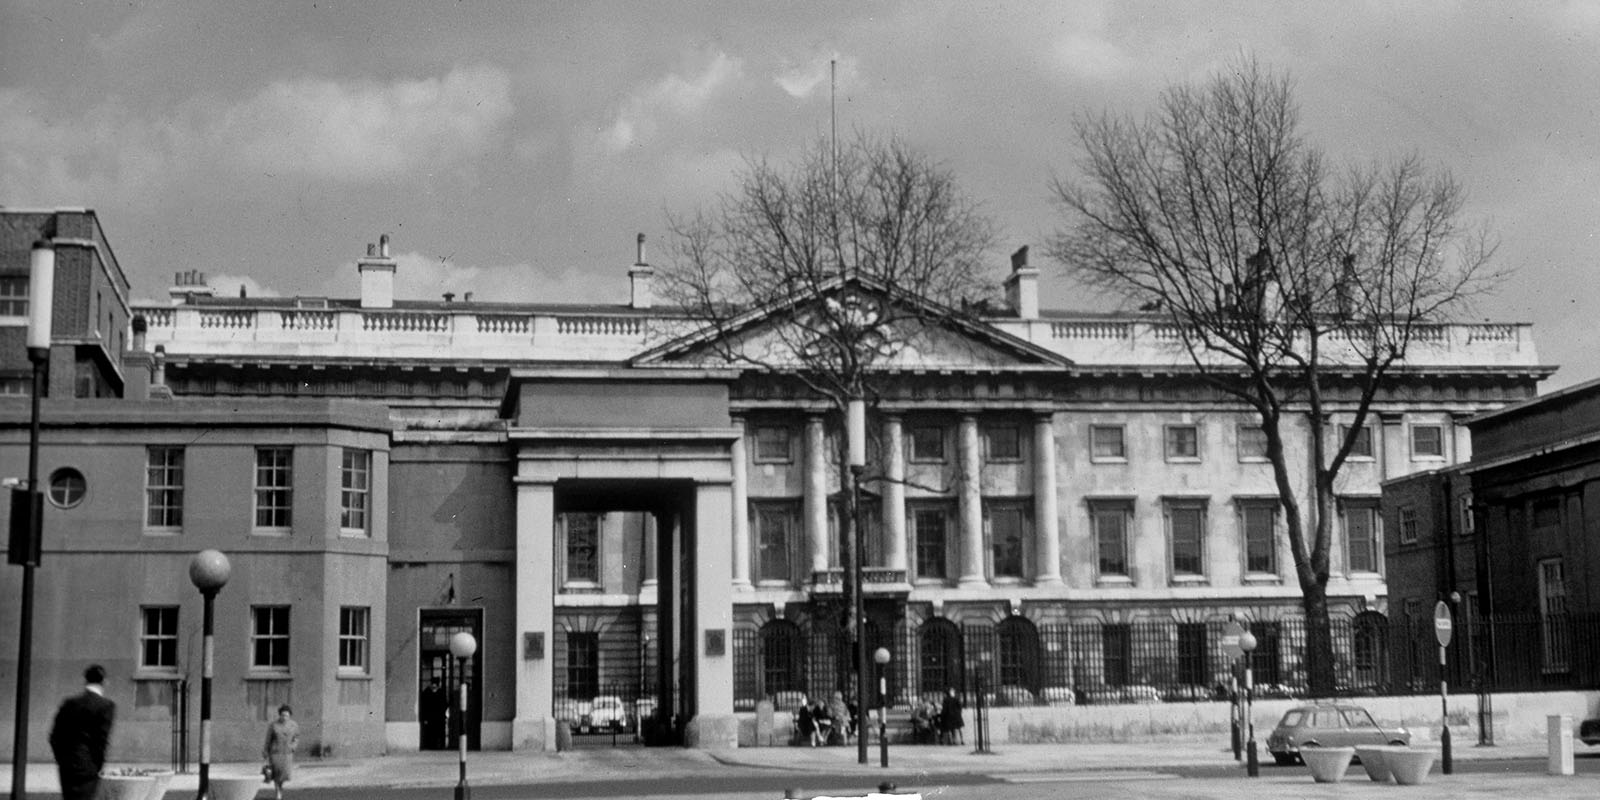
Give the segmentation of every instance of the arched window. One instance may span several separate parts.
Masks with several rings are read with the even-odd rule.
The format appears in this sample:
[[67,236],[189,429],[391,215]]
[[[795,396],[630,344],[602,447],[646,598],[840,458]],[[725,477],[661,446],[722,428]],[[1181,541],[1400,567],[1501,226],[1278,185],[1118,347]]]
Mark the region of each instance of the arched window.
[[948,619],[938,618],[927,621],[919,628],[918,635],[920,655],[918,667],[919,691],[923,693],[940,692],[947,688],[962,689],[964,676],[962,655],[963,651],[960,630]]
[[800,628],[792,622],[782,619],[774,619],[765,624],[760,631],[761,658],[764,694],[769,696],[784,692],[804,692],[804,652]]
[[1366,611],[1357,615],[1353,622],[1353,688],[1384,687],[1388,680],[1387,659],[1387,620],[1382,614],[1375,611]]
[[1010,616],[998,625],[1000,682],[1002,686],[1017,686],[1037,695],[1039,687],[1040,642],[1037,629],[1031,621],[1022,616]]

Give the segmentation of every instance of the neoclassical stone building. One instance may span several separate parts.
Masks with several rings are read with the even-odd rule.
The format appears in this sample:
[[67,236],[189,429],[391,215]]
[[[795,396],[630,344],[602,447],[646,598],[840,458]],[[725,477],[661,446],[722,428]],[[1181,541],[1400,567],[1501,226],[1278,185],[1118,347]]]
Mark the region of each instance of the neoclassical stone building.
[[[361,714],[371,724],[313,728],[332,753],[422,747],[418,694],[433,676],[453,677],[444,644],[455,630],[474,631],[481,645],[471,661],[473,741],[492,748],[553,748],[556,725],[583,722],[598,698],[619,697],[631,714],[674,713],[684,742],[708,748],[752,743],[746,718],[760,697],[790,704],[800,695],[849,688],[852,658],[837,628],[844,575],[838,543],[838,413],[795,379],[741,366],[680,310],[656,305],[642,251],[626,270],[631,300],[625,306],[508,304],[473,298],[396,299],[386,240],[358,260],[361,297],[216,297],[198,275],[179,275],[168,303],[132,307],[145,326],[124,368],[144,374],[172,429],[134,442],[148,463],[107,478],[180,491],[184,523],[156,537],[135,511],[122,521],[133,550],[219,547],[246,577],[284,548],[349,556],[287,600],[266,581],[243,581],[236,594],[237,698],[314,697],[309,724]],[[1228,672],[1218,630],[1232,618],[1258,625],[1273,675],[1294,683],[1299,595],[1263,443],[1248,411],[1198,382],[1164,325],[1139,316],[1041,311],[1037,270],[1018,260],[1007,278],[1008,308],[975,316],[930,306],[914,342],[889,367],[872,409],[863,508],[867,644],[891,649],[890,692],[899,699],[980,681],[1000,702],[1049,704],[1202,693]],[[1433,326],[1379,398],[1362,447],[1345,470],[1330,595],[1340,618],[1386,611],[1379,485],[1384,479],[1469,459],[1464,418],[1529,396],[1551,369],[1540,363],[1527,324],[1461,324]],[[209,423],[181,424],[189,403],[210,409],[236,403],[251,423],[228,454],[206,452]],[[164,681],[184,665],[147,669],[132,616],[105,638],[134,674]],[[311,648],[327,657],[283,670],[255,663],[261,643],[281,635],[292,653]],[[188,479],[241,484],[204,495],[169,482],[174,458]],[[135,586],[121,604],[155,609],[166,602]],[[772,320],[750,319],[738,335],[758,344]],[[1361,652],[1341,652],[1351,681],[1360,681]],[[198,615],[187,600],[171,621],[184,631]],[[346,664],[344,646],[371,652],[363,664]],[[831,291],[873,293],[874,286],[842,281]],[[304,403],[335,406],[278,420]],[[307,413],[327,432],[307,439]]]

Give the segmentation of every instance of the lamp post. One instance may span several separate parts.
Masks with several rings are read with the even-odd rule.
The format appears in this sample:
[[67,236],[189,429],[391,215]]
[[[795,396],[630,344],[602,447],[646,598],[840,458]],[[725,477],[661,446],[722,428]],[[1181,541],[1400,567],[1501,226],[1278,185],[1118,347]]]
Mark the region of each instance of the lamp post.
[[1245,660],[1245,712],[1247,732],[1246,754],[1247,764],[1247,777],[1259,777],[1259,765],[1252,713],[1253,685],[1253,651],[1257,645],[1256,637],[1247,629],[1240,635],[1238,643]]
[[466,662],[477,650],[477,642],[471,633],[461,631],[452,636],[449,643],[450,651],[458,661],[459,728],[458,745],[458,781],[454,796],[455,800],[466,800],[468,793],[466,773],[466,753],[468,746],[468,737],[466,729],[468,706],[468,684],[466,678]]
[[214,599],[227,582],[231,573],[230,562],[224,554],[214,549],[208,549],[194,554],[189,563],[189,577],[194,586],[201,592],[203,600],[203,643],[200,721],[200,767],[197,800],[209,799],[209,775],[211,740],[212,681],[214,670]]
[[869,672],[869,655],[866,649],[863,580],[862,527],[860,519],[860,490],[866,462],[865,405],[861,398],[852,398],[847,405],[847,431],[849,468],[851,476],[851,493],[853,514],[851,529],[851,568],[854,588],[851,613],[854,626],[857,658],[856,673],[857,704],[856,725],[858,744],[858,764],[868,764],[868,748],[863,726],[868,701],[867,676]]
[[874,651],[873,658],[877,666],[878,676],[879,708],[879,734],[881,767],[886,769],[889,765],[887,731],[887,697],[886,674],[887,666],[891,659],[891,653],[886,647],[879,647]]
[[[38,475],[41,397],[44,393],[52,334],[51,321],[55,259],[52,243],[41,241],[33,245],[30,264],[29,325],[26,341],[27,354],[32,366],[32,387],[27,490],[14,489],[12,493],[13,515],[8,560],[23,567],[17,653],[18,660],[14,723],[13,771],[11,796],[15,800],[26,800],[26,766],[28,759],[29,696],[31,691],[31,665],[34,570],[39,565],[42,546],[42,494]],[[18,528],[18,503],[27,509],[26,527]]]

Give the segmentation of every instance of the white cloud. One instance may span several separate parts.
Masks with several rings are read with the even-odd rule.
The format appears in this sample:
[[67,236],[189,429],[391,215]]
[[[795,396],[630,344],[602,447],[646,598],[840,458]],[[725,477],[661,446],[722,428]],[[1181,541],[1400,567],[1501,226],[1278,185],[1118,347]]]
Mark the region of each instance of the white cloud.
[[664,118],[684,118],[702,110],[723,91],[742,77],[742,60],[718,51],[698,73],[685,77],[675,72],[631,94],[620,105],[612,121],[600,131],[600,139],[605,149],[611,152],[620,152],[654,137]]
[[274,83],[244,103],[227,109],[205,124],[209,150],[220,160],[234,161],[246,174],[290,175],[358,181],[400,176],[417,170],[433,170],[469,159],[492,147],[513,110],[508,75],[495,67],[457,67],[441,78],[381,83],[365,81],[352,84],[312,79]]
[[835,53],[820,55],[798,65],[787,66],[774,77],[774,82],[793,98],[805,100],[820,90],[828,87],[830,83],[830,65],[836,61],[836,78],[839,83],[846,86],[857,85],[860,73],[858,60],[852,57],[846,58]]
[[[580,268],[555,272],[525,263],[485,266],[461,264],[449,258],[410,251],[393,255],[396,262],[394,293],[395,300],[440,300],[445,293],[452,293],[458,302],[464,302],[469,292],[477,302],[622,302],[628,289],[626,270],[619,265],[611,281],[596,285],[594,271]],[[331,297],[356,297],[359,292],[354,261],[339,266],[322,290]]]

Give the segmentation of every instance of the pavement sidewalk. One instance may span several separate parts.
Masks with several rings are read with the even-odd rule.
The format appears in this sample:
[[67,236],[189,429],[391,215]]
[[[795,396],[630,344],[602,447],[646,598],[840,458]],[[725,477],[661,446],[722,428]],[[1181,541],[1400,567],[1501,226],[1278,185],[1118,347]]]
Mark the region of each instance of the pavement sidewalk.
[[[632,778],[793,772],[802,787],[804,775],[820,773],[861,774],[864,794],[885,774],[916,776],[919,786],[902,781],[902,788],[922,791],[940,785],[940,776],[983,774],[1014,783],[1094,784],[1097,796],[1208,798],[1396,796],[1396,787],[1370,783],[1358,765],[1341,785],[1315,785],[1304,767],[1277,767],[1264,752],[1260,778],[1248,779],[1225,742],[1203,738],[1130,743],[995,745],[990,753],[975,753],[971,746],[891,745],[889,770],[880,767],[878,747],[870,746],[868,764],[859,764],[857,747],[777,747],[711,751],[668,748],[585,746],[563,752],[474,752],[467,755],[468,779],[475,786]],[[299,761],[291,787],[450,787],[457,781],[458,756],[452,752],[412,752],[370,758]],[[1407,800],[1438,797],[1600,797],[1600,776],[1553,777],[1538,773],[1459,773],[1444,777],[1436,764],[1429,783],[1404,789]],[[1495,747],[1458,746],[1452,750],[1457,761],[1546,757],[1543,741],[1501,744]],[[1199,780],[1181,779],[1167,771],[1177,767],[1235,765],[1238,777]],[[29,792],[59,793],[53,764],[33,762],[28,769]],[[258,762],[212,764],[212,775],[260,776]],[[191,796],[199,783],[195,768],[175,778],[168,796]],[[1,786],[10,787],[10,765],[0,765]],[[1592,755],[1580,746],[1579,758],[1600,757],[1600,750]]]

